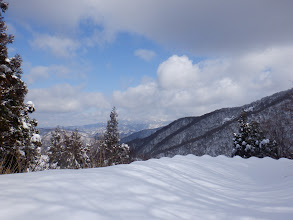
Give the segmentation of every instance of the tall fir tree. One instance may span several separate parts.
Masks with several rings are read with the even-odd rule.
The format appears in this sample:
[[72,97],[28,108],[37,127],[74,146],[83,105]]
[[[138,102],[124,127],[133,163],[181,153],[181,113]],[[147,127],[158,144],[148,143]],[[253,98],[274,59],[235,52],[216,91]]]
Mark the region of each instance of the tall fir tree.
[[118,121],[117,119],[118,115],[114,106],[110,114],[110,120],[108,120],[107,125],[106,131],[104,135],[103,141],[101,144],[101,148],[103,159],[104,157],[103,162],[105,166],[109,166],[113,165],[115,153],[115,149],[118,145],[120,140],[120,136],[118,130]]
[[233,144],[234,144],[233,155],[234,156],[238,155],[244,158],[248,158],[253,156],[261,158],[268,156],[276,159],[278,158],[277,145],[275,141],[272,141],[266,138],[265,137],[259,127],[259,124],[255,121],[247,122],[247,114],[244,110],[240,116],[239,121],[238,119],[239,125],[239,129],[238,133],[234,133]]
[[40,137],[36,129],[37,121],[29,119],[29,114],[35,110],[33,105],[30,101],[26,104],[23,102],[28,91],[25,83],[21,79],[22,72],[21,65],[22,61],[21,57],[17,55],[9,59],[7,49],[7,44],[11,44],[13,41],[13,36],[6,33],[7,28],[4,21],[3,14],[8,8],[8,4],[2,0],[0,0],[0,9],[1,7],[0,16],[0,173],[23,172],[29,169],[35,163],[36,157],[39,151],[38,147],[41,145]]
[[120,140],[120,137],[118,129],[118,121],[117,119],[118,115],[114,106],[110,114],[110,119],[107,123],[107,127],[102,141],[101,142],[99,156],[100,154],[99,162],[100,166],[109,166],[119,164],[123,164],[130,163],[130,154],[128,145],[123,144],[119,144]]

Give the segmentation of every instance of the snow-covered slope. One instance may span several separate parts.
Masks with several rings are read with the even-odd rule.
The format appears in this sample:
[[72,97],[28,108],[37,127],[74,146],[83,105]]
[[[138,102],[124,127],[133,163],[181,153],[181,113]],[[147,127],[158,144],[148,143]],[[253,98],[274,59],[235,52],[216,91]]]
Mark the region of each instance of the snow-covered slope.
[[244,159],[238,157],[232,158],[221,156],[215,158],[208,156],[197,157],[192,155],[169,158],[154,159],[142,162],[135,162],[129,165],[120,165],[111,167],[81,170],[54,170],[31,173],[4,175],[0,176],[0,219],[31,219],[116,219],[193,219],[276,219],[280,220],[293,219],[293,161],[286,159],[275,160],[268,158],[260,159],[256,158]]

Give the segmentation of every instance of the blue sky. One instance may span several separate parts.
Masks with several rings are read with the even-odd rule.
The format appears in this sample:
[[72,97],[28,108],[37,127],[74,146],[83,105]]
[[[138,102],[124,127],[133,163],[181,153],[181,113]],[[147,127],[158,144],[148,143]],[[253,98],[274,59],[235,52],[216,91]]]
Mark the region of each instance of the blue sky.
[[141,0],[137,1],[125,0],[118,1],[110,0],[105,1],[49,0],[9,0],[10,5],[5,17],[9,33],[15,34],[15,41],[9,48],[10,57],[19,52],[23,59],[23,79],[27,83],[29,91],[27,98],[35,103],[36,111],[34,115],[39,121],[39,126],[74,125],[87,124],[107,121],[112,105],[117,107],[120,120],[146,121],[163,120],[174,120],[180,117],[200,115],[219,108],[242,105],[273,93],[292,87],[293,76],[292,72],[293,42],[292,13],[293,3],[287,0],[275,1],[238,1],[224,0],[220,1],[186,0]]

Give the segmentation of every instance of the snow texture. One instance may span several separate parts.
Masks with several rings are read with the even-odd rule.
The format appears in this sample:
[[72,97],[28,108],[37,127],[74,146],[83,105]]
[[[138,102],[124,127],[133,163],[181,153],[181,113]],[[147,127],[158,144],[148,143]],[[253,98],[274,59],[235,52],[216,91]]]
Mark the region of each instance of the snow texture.
[[31,142],[41,142],[41,136],[38,134],[33,134],[32,139],[31,137]]
[[291,220],[293,216],[293,161],[286,159],[274,160],[270,158],[255,158],[243,159],[239,157],[230,158],[219,156],[215,158],[208,156],[197,157],[192,155],[169,158],[154,159],[147,161],[135,162],[129,165],[121,165],[103,168],[76,170],[53,170],[30,173],[6,175],[0,176],[0,219],[8,220],[13,219],[31,220],[38,219],[133,219],[224,219],[274,219]]
[[34,108],[34,103],[32,101],[28,101],[27,104],[27,106]]

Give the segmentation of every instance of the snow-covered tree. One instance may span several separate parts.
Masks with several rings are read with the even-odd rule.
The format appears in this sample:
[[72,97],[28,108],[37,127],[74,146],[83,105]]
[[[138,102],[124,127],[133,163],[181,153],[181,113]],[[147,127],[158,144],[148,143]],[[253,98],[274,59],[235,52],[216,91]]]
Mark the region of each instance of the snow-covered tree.
[[118,115],[114,106],[110,114],[110,119],[107,123],[107,128],[104,136],[105,142],[109,149],[114,146],[119,144],[120,138],[120,137],[118,129],[118,121],[117,119]]
[[248,158],[253,156],[262,158],[267,156],[274,158],[278,158],[277,147],[276,142],[265,138],[262,132],[259,127],[258,123],[254,121],[250,122],[251,123],[247,122],[247,116],[245,111],[240,115],[239,124],[239,132],[234,134],[233,142],[234,142],[233,156],[239,155],[244,158]]
[[110,114],[110,120],[107,122],[107,126],[106,131],[104,135],[103,140],[101,143],[100,149],[102,158],[102,162],[104,166],[108,166],[113,165],[115,153],[115,149],[118,145],[120,140],[118,129],[118,121],[117,119],[118,115],[114,106]]
[[118,121],[117,119],[118,115],[114,106],[110,114],[110,119],[107,123],[107,126],[106,131],[102,140],[100,144],[99,157],[99,162],[100,166],[109,166],[113,165],[120,164],[130,163],[130,153],[128,145],[124,144],[119,144],[120,140],[118,128]]
[[65,151],[64,155],[66,159],[67,168],[75,169],[84,168],[90,167],[90,160],[88,155],[89,151],[88,147],[82,142],[81,137],[78,131],[76,130],[69,135],[65,133],[64,134],[65,136],[64,141]]
[[7,28],[2,15],[8,8],[8,4],[2,0],[0,0],[0,9],[1,7],[0,16],[0,168],[0,173],[21,172],[27,171],[35,161],[38,152],[38,148],[41,144],[40,138],[36,129],[37,121],[29,118],[29,114],[35,110],[32,102],[24,103],[24,100],[27,93],[27,88],[25,83],[21,79],[22,70],[21,68],[22,58],[18,55],[8,59],[7,44],[13,43],[13,36],[6,33]]
[[123,143],[118,145],[114,148],[113,164],[129,164],[131,162],[130,153],[130,149],[128,145]]
[[51,144],[48,150],[49,162],[51,169],[73,169],[86,168],[91,167],[91,162],[89,154],[90,151],[88,146],[84,144],[78,131],[76,130],[72,132],[68,132],[62,131],[58,126],[55,131],[51,132],[52,135],[51,140]]
[[65,149],[64,150],[62,135],[63,135],[61,130],[58,126],[54,131],[51,132],[51,137],[50,142],[51,140],[50,146],[47,153],[49,158],[49,164],[51,169],[54,169],[65,168],[65,161],[63,157],[63,156]]

